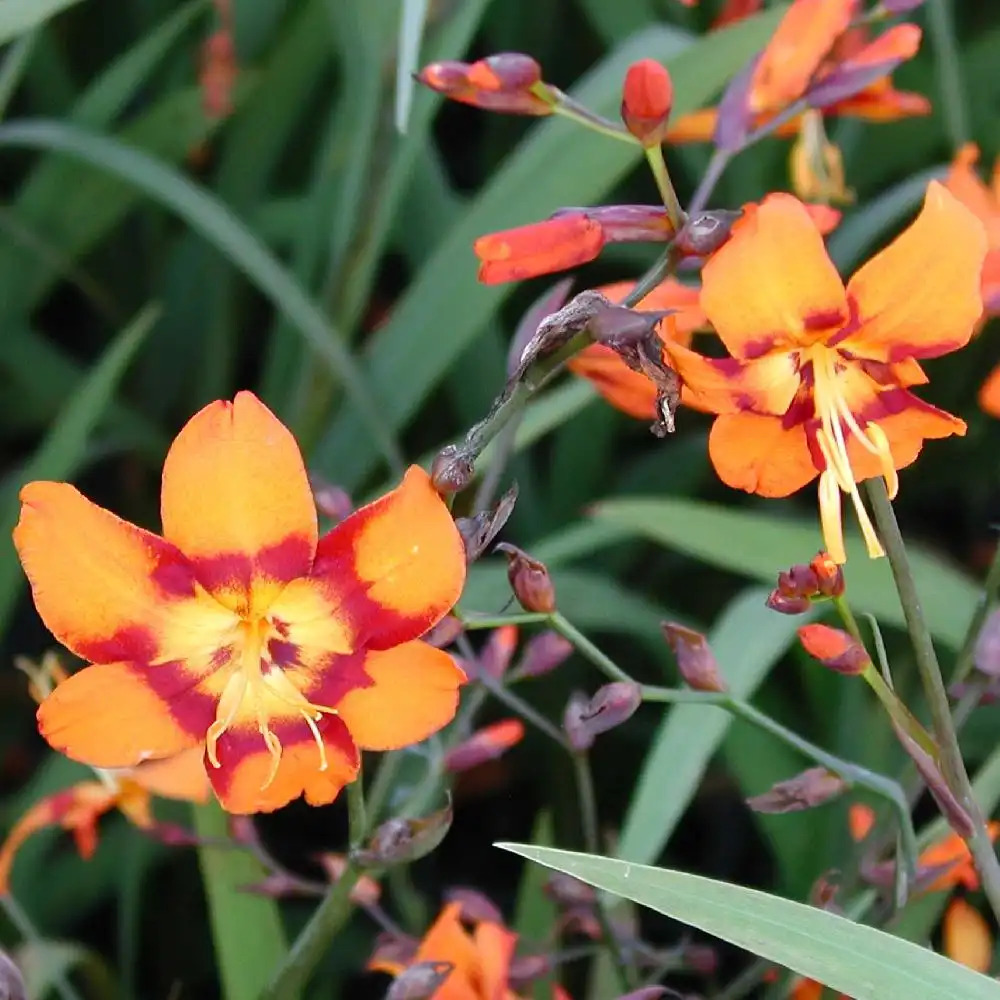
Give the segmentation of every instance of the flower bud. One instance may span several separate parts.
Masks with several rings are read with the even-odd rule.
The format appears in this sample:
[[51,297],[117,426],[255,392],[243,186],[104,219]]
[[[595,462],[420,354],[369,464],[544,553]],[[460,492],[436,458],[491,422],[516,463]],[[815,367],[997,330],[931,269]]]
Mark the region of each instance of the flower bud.
[[470,518],[456,518],[456,524],[464,543],[467,563],[471,564],[479,558],[505,525],[513,510],[518,494],[518,488],[515,482],[499,499],[491,509],[479,512]]
[[437,492],[443,495],[461,492],[470,484],[475,474],[474,460],[457,445],[452,444],[444,447],[434,459],[431,468],[431,482]]
[[705,636],[701,633],[678,624],[663,622],[661,628],[676,658],[679,671],[684,681],[694,690],[713,692],[725,692],[727,688],[716,659]]
[[701,212],[687,221],[678,235],[675,245],[679,251],[686,256],[707,257],[722,247],[729,238],[733,224],[740,216],[741,212],[728,210],[714,210]]
[[518,547],[507,543],[502,543],[496,547],[508,557],[508,578],[512,589],[519,603],[524,610],[543,614],[553,614],[556,610],[556,602],[555,591],[546,566],[541,562],[534,559]]
[[586,750],[592,745],[596,736],[620,725],[633,715],[640,705],[642,698],[640,685],[630,682],[612,682],[601,687],[589,701],[575,696],[567,707],[567,713],[564,719],[564,726],[574,750]]
[[974,662],[976,669],[982,673],[991,677],[1000,677],[1000,610],[994,610],[987,618],[977,638],[974,649]]
[[499,758],[507,750],[521,741],[524,735],[524,725],[517,719],[506,719],[483,728],[474,733],[466,740],[446,752],[443,759],[444,768],[451,773],[460,773],[471,769],[485,762]]
[[515,956],[511,962],[508,975],[511,986],[519,990],[527,988],[536,980],[551,973],[555,967],[555,961],[554,956],[546,954],[535,954],[533,955]]
[[433,63],[423,68],[417,76],[419,82],[453,100],[489,110],[517,114],[542,116],[551,114],[559,102],[560,96],[557,90],[542,82],[540,66],[533,58],[520,53],[499,53],[471,64],[451,60]]
[[817,806],[837,797],[845,791],[847,786],[843,779],[822,767],[814,767],[784,781],[776,783],[769,791],[746,800],[749,807],[756,812],[768,814],[779,814],[803,810]]
[[475,666],[478,672],[484,673],[495,679],[499,679],[503,677],[507,670],[517,646],[519,631],[517,625],[506,625],[499,628],[492,630],[477,659]]
[[837,597],[843,595],[845,588],[845,580],[842,566],[834,561],[832,557],[826,551],[820,551],[809,564],[809,568],[815,576],[818,592],[825,597]]
[[28,995],[23,978],[18,968],[13,961],[4,951],[0,950],[0,1000],[27,1000]]
[[454,964],[446,961],[426,961],[412,965],[403,971],[393,982],[385,996],[385,1000],[430,1000],[446,981],[454,968]]
[[[371,906],[377,903],[381,894],[381,888],[378,882],[369,875],[362,874],[357,880],[350,893],[350,900],[359,905]],[[331,884],[336,883],[344,874],[347,868],[348,860],[344,854],[330,852],[325,852],[318,855],[317,859]]]
[[452,615],[448,615],[423,635],[422,639],[430,645],[442,649],[450,647],[464,630],[464,625],[458,618]]
[[562,908],[587,907],[594,905],[596,898],[596,893],[593,887],[572,876],[557,872],[549,875],[543,887],[543,892],[558,906]]
[[629,132],[647,148],[659,145],[665,140],[673,101],[673,86],[669,71],[657,61],[650,59],[642,59],[629,66],[625,76],[621,106],[621,117]]
[[458,902],[461,907],[461,919],[467,923],[474,924],[485,922],[500,925],[504,924],[503,916],[499,908],[484,894],[474,889],[462,887],[454,887],[444,892],[444,897],[447,902]]
[[553,631],[544,631],[533,638],[525,645],[520,662],[515,672],[518,678],[539,677],[549,673],[556,669],[573,653],[574,647],[565,637]]
[[766,606],[772,610],[787,615],[797,615],[808,611],[812,605],[811,601],[804,597],[787,597],[776,589],[767,597]]
[[802,625],[798,630],[798,635],[803,648],[824,666],[837,672],[849,676],[862,674],[872,666],[872,661],[864,647],[845,631],[821,624]]
[[354,504],[349,494],[342,488],[328,482],[318,475],[311,473],[309,478],[314,497],[314,501],[319,513],[333,522],[338,523],[344,520],[353,512]]
[[446,807],[427,816],[415,819],[405,818],[392,818],[379,826],[366,847],[352,852],[354,862],[367,867],[382,867],[393,864],[408,863],[421,858],[435,849],[447,834],[452,822],[453,813],[450,801]]
[[682,960],[686,968],[702,976],[714,976],[719,969],[719,954],[711,945],[691,943],[684,946],[682,952]]

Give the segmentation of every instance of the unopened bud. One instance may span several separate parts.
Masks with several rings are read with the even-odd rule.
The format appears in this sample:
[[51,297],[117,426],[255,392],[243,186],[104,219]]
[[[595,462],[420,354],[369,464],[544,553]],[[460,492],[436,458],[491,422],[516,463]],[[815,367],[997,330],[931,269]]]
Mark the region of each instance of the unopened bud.
[[328,482],[316,474],[310,474],[310,484],[313,492],[315,504],[319,513],[333,522],[338,523],[344,520],[353,512],[354,504],[349,494],[342,488]]
[[457,445],[452,444],[444,447],[434,459],[431,468],[431,481],[434,488],[439,494],[446,495],[461,492],[470,484],[475,474],[474,460]]
[[540,66],[533,58],[520,53],[499,53],[471,64],[455,61],[445,61],[429,64],[416,77],[421,83],[453,100],[493,111],[538,116],[551,114],[559,102],[559,92],[542,81]]
[[824,666],[839,673],[850,676],[862,674],[872,666],[871,658],[861,644],[845,631],[822,624],[810,624],[802,626],[798,629],[798,636],[804,649]]
[[808,611],[813,603],[806,597],[790,597],[786,596],[776,589],[768,597],[765,603],[768,608],[782,614],[791,615],[798,615]]
[[683,947],[682,957],[685,967],[702,976],[712,976],[718,971],[719,963],[719,954],[712,946],[703,944],[688,944]]
[[562,873],[553,873],[547,878],[542,891],[560,907],[567,908],[594,905],[596,898],[596,892],[592,886],[573,877]]
[[352,860],[365,867],[382,867],[393,864],[408,863],[418,859],[433,851],[443,840],[450,828],[453,816],[450,800],[446,807],[427,816],[415,819],[405,818],[391,818],[378,827],[366,847],[352,852]]
[[403,971],[394,981],[385,995],[385,1000],[430,1000],[444,984],[454,968],[454,964],[446,961],[426,961],[412,965]]
[[464,625],[458,618],[452,615],[448,615],[421,637],[425,643],[443,649],[449,647],[464,632]]
[[418,943],[414,938],[402,934],[382,931],[376,937],[374,947],[367,966],[370,969],[378,970],[390,967],[404,967],[410,965],[413,961],[417,951]]
[[486,674],[494,679],[499,679],[503,677],[509,666],[517,646],[520,631],[516,625],[504,625],[492,631],[480,652],[473,667],[473,672]]
[[678,669],[684,681],[695,690],[713,692],[725,692],[727,687],[706,636],[697,631],[675,623],[664,622],[660,625],[677,661]]
[[718,250],[728,241],[733,224],[740,216],[741,212],[728,210],[715,210],[702,212],[688,219],[678,235],[675,245],[684,256],[707,257]]
[[1000,610],[994,610],[987,618],[977,638],[974,650],[974,663],[977,670],[991,677],[1000,677]]
[[773,785],[769,791],[746,800],[749,807],[756,812],[768,814],[778,814],[804,810],[820,805],[842,794],[848,786],[842,778],[822,767],[815,767],[807,770],[791,778]]
[[838,597],[844,594],[845,588],[845,580],[842,565],[836,563],[830,554],[821,550],[808,565],[816,580],[818,592],[825,597]]
[[518,678],[539,677],[554,671],[573,653],[574,648],[571,642],[558,633],[549,630],[536,635],[525,645],[520,662],[515,672]]
[[584,750],[591,746],[596,736],[620,725],[632,716],[642,703],[641,687],[633,682],[613,682],[602,686],[590,700],[571,699],[564,722],[573,749]]
[[454,887],[445,892],[444,897],[447,902],[457,902],[461,908],[461,919],[467,923],[474,924],[485,922],[500,925],[504,923],[503,916],[496,904],[481,892],[470,888],[460,887]]
[[447,751],[443,760],[444,768],[451,773],[461,773],[488,761],[496,759],[522,740],[524,735],[524,725],[517,719],[506,719],[483,728],[474,733],[466,740]]
[[668,122],[673,103],[673,84],[669,73],[663,65],[653,59],[642,59],[629,66],[625,76],[621,106],[621,117],[628,131],[646,147],[658,146],[665,140],[668,129]]
[[0,1000],[27,1000],[28,995],[23,978],[20,971],[11,958],[0,949]]
[[[359,905],[371,906],[377,903],[381,894],[381,888],[378,882],[369,875],[362,874],[355,883],[350,892],[350,900]],[[330,883],[335,883],[341,879],[347,870],[348,860],[344,854],[329,852],[325,852],[318,855],[317,860],[323,869]]]
[[555,961],[553,956],[545,954],[515,956],[510,965],[508,974],[511,985],[516,989],[520,990],[528,986],[536,980],[551,973],[555,967]]
[[467,563],[471,564],[481,556],[504,526],[512,513],[518,494],[518,488],[515,482],[499,499],[491,509],[480,512],[469,518],[456,518],[456,525],[463,540]]
[[554,587],[545,564],[533,558],[516,546],[506,543],[502,543],[496,548],[505,554],[508,560],[508,578],[514,594],[522,608],[527,611],[544,614],[553,614],[556,610],[556,600]]

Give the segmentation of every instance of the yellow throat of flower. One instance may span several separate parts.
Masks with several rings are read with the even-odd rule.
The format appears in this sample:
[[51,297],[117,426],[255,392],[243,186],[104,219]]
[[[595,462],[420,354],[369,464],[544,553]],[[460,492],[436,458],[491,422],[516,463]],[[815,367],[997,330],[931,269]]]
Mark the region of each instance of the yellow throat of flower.
[[324,714],[337,715],[335,709],[313,704],[307,700],[280,667],[273,664],[267,657],[268,640],[279,634],[267,616],[240,620],[238,625],[237,652],[226,669],[228,673],[218,703],[215,720],[206,732],[206,756],[213,767],[221,767],[217,750],[218,740],[231,728],[255,724],[271,757],[271,765],[266,779],[261,788],[262,792],[274,781],[282,756],[282,742],[271,727],[272,716],[278,715],[284,720],[302,719],[309,728],[318,749],[318,770],[325,771],[328,765],[325,745],[317,724]]
[[856,511],[869,556],[876,558],[885,554],[860,495],[857,477],[851,465],[848,449],[848,437],[852,437],[866,450],[877,457],[890,499],[894,498],[898,490],[898,478],[886,435],[877,424],[866,422],[863,428],[852,412],[841,389],[838,352],[823,345],[815,345],[806,352],[806,357],[813,363],[815,412],[821,424],[815,435],[826,466],[819,479],[819,499],[821,522],[826,549],[837,563],[846,562],[841,509],[841,493],[849,495]]

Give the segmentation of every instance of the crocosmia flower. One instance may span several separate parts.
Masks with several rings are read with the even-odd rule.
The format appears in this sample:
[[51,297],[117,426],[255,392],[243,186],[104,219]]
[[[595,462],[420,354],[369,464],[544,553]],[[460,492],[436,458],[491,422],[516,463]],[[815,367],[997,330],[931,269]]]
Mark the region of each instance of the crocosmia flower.
[[797,199],[781,194],[770,195],[760,206],[748,206],[727,243],[704,265],[701,306],[732,357],[707,358],[668,340],[665,348],[695,406],[717,414],[709,439],[710,457],[720,478],[730,486],[768,497],[788,496],[819,476],[820,513],[827,550],[838,564],[846,560],[841,523],[841,493],[851,497],[871,556],[883,554],[856,484],[871,477],[883,476],[891,496],[897,491],[897,471],[915,461],[924,440],[965,433],[965,422],[920,400],[909,388],[927,381],[918,361],[952,352],[968,342],[982,310],[978,279],[987,245],[980,221],[942,186],[932,181],[918,219],[889,246],[863,266],[844,287],[815,226]]
[[119,769],[201,746],[209,779],[222,805],[232,813],[269,812],[302,795],[313,805],[328,803],[358,774],[359,749],[390,749],[420,741],[453,719],[463,673],[448,655],[419,640],[456,602],[466,576],[462,541],[447,509],[420,468],[411,468],[397,489],[360,509],[319,539],[316,510],[300,452],[290,432],[251,393],[240,393],[233,402],[214,402],[193,417],[176,438],[164,463],[161,498],[162,538],[132,525],[95,505],[66,483],[32,482],[21,491],[22,513],[13,537],[42,620],[63,644],[90,664],[57,687],[38,708],[40,732],[55,749],[94,767]]

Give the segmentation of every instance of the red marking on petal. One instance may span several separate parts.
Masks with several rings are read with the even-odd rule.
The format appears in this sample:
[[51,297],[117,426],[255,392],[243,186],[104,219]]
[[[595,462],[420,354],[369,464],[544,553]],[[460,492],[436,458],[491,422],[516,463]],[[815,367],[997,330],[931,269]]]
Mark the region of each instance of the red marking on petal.
[[81,641],[77,646],[77,651],[80,656],[95,663],[109,663],[119,661],[129,661],[141,663],[149,662],[156,657],[158,646],[154,631],[141,625],[131,625],[120,629],[107,639]]
[[196,578],[193,568],[186,559],[180,559],[179,554],[175,557],[165,557],[150,574],[153,582],[167,599],[187,598],[194,596]]
[[246,594],[248,602],[253,582],[263,579],[284,584],[308,573],[313,557],[313,541],[303,536],[291,535],[275,545],[262,549],[255,554],[239,552],[222,553],[190,560],[200,583],[211,593],[234,592]]
[[214,720],[218,702],[217,698],[197,688],[202,680],[211,673],[211,669],[196,674],[177,660],[150,666],[133,665],[130,670],[164,702],[171,716],[182,729],[199,739],[203,737]]
[[335,708],[345,696],[352,690],[371,687],[374,682],[365,670],[366,654],[362,651],[353,653],[344,655],[331,654],[313,659],[308,666],[307,673],[296,675],[296,680],[304,696],[313,703]]
[[279,639],[271,639],[268,643],[268,655],[271,662],[278,667],[285,667],[296,663],[299,653],[299,649],[294,643]]
[[845,322],[847,318],[842,310],[836,309],[828,309],[808,313],[802,317],[803,325],[807,331],[816,332],[828,330],[834,327],[839,327]]

